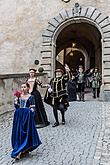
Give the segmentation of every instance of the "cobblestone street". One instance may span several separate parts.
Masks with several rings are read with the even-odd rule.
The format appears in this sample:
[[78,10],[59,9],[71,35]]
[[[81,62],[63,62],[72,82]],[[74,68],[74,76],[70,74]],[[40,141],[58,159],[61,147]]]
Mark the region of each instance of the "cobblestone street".
[[[66,113],[66,126],[61,125],[55,128],[52,128],[52,124],[54,123],[54,119],[52,111],[50,106],[45,105],[46,109],[51,125],[44,128],[38,129],[39,134],[42,141],[42,145],[31,153],[29,157],[23,159],[17,162],[10,158],[11,148],[11,130],[12,124],[13,112],[5,114],[0,117],[0,164],[5,165],[9,165],[13,164],[24,165],[30,164],[31,165],[90,165],[94,164],[95,165],[99,164],[104,165],[109,165],[110,160],[109,156],[110,152],[110,139],[109,141],[110,135],[110,121],[107,115],[110,116],[109,107],[109,103],[103,103],[99,101],[94,101],[78,102],[79,101],[70,103],[70,107]],[[105,123],[105,117],[108,120]],[[60,112],[59,115],[60,118]]]

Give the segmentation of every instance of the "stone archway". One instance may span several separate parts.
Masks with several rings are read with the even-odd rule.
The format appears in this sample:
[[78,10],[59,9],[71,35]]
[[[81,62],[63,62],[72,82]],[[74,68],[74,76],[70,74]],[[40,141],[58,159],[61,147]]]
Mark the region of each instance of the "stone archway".
[[48,26],[44,33],[42,35],[43,39],[42,48],[41,55],[42,53],[42,59],[41,64],[43,68],[44,66],[45,71],[48,72],[48,76],[51,78],[53,75],[55,68],[55,59],[56,41],[58,35],[62,30],[65,27],[71,24],[76,23],[80,23],[85,22],[94,26],[97,28],[101,35],[102,59],[102,77],[104,81],[104,96],[105,100],[110,100],[109,98],[110,90],[110,22],[109,18],[96,9],[97,8],[91,7],[79,6],[79,4],[77,2],[74,7],[70,9],[65,10],[58,14],[59,15],[55,17],[48,22]]

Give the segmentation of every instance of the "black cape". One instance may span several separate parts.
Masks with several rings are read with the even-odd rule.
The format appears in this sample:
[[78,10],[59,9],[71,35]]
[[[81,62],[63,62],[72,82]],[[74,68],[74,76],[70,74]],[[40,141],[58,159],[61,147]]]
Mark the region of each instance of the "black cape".
[[77,99],[77,95],[76,94],[77,90],[76,85],[76,81],[74,80],[69,80],[67,84],[68,98],[69,101],[76,101]]

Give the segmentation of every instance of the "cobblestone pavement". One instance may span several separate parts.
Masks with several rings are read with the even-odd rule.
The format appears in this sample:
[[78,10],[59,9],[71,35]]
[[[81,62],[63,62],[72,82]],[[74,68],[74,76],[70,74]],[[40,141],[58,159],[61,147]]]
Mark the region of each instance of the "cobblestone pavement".
[[108,103],[103,103],[103,108],[102,108],[103,110],[102,121],[103,119],[102,126],[99,137],[96,149],[96,151],[94,159],[94,165],[98,163],[101,165],[110,165],[110,102]]
[[[106,162],[106,158],[110,161],[109,153],[110,155],[110,141],[109,137],[110,133],[110,124],[109,119],[110,115],[109,108],[110,110],[109,104],[103,103],[99,101],[92,101],[80,102],[76,101],[71,103],[69,108],[66,114],[66,126],[60,124],[58,127],[52,128],[52,125],[54,123],[54,119],[52,111],[50,106],[45,105],[49,120],[52,124],[50,126],[44,128],[38,129],[39,134],[42,141],[42,145],[31,153],[29,157],[24,158],[17,162],[10,158],[11,148],[11,144],[10,142],[13,112],[0,116],[0,164],[5,165],[17,164],[20,165],[29,165],[27,164],[34,165],[89,165],[101,163]],[[106,108],[106,115],[108,115],[107,119],[105,133],[104,130],[104,105]],[[59,112],[60,123],[61,121],[61,117]],[[107,150],[107,153],[104,151]],[[103,149],[102,145],[103,143]]]

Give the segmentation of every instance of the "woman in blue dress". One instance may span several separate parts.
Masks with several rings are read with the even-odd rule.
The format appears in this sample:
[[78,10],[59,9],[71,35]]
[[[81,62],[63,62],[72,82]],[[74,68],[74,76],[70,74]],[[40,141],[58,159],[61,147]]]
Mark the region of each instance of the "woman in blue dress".
[[41,143],[39,136],[36,129],[35,122],[35,105],[34,96],[29,94],[29,84],[27,83],[21,85],[21,94],[19,98],[18,95],[15,99],[15,107],[16,109],[14,115],[13,123],[12,134],[12,139],[11,137],[12,142],[12,146],[13,150],[11,154],[11,157],[16,159],[20,159],[22,155],[26,155],[25,154],[30,152],[37,148]]

